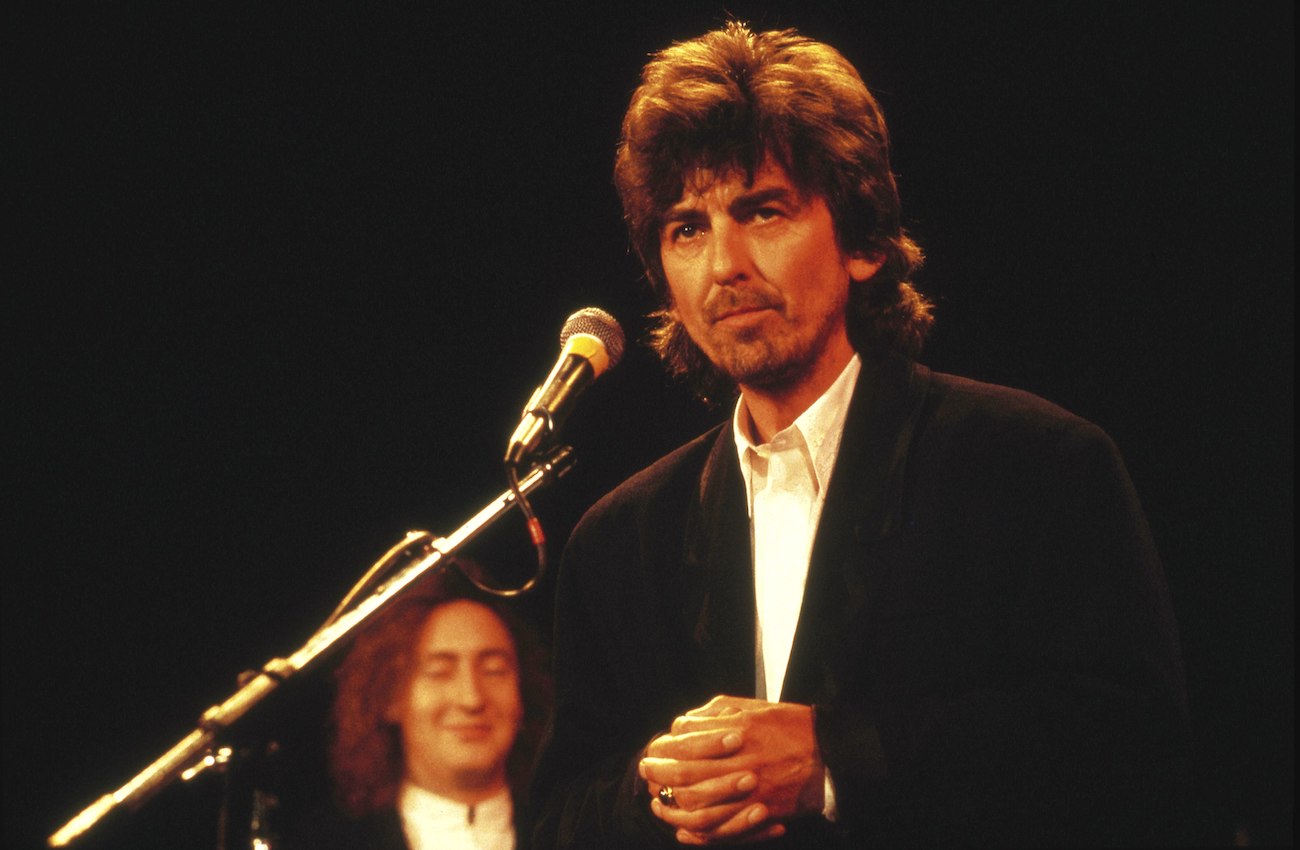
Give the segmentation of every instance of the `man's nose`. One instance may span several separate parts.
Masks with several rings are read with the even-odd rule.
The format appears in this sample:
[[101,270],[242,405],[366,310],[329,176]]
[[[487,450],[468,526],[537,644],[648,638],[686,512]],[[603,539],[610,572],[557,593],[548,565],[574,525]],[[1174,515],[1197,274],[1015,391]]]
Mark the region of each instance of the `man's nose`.
[[478,674],[471,670],[462,670],[456,678],[454,682],[452,695],[457,705],[463,708],[475,709],[480,707],[484,704],[483,690]]
[[714,281],[720,285],[729,285],[749,276],[750,259],[742,228],[734,221],[723,221],[712,224],[711,253],[711,271]]

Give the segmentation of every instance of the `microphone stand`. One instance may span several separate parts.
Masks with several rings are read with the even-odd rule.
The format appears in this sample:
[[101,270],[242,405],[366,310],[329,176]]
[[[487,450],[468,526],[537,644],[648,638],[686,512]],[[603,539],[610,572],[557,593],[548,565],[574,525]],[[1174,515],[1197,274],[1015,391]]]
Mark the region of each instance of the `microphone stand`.
[[[288,658],[273,658],[246,680],[232,696],[202,713],[197,727],[119,789],[101,797],[48,838],[49,847],[62,847],[86,832],[110,812],[125,804],[135,810],[208,752],[214,740],[287,679],[309,666],[316,658],[371,617],[427,571],[442,562],[515,505],[518,500],[513,490],[506,490],[448,537],[430,540],[425,532],[412,532],[390,552],[406,550],[421,539],[425,540],[415,561],[392,576],[363,601],[329,621]],[[572,461],[572,448],[559,445],[518,482],[518,493],[525,495],[568,471]],[[211,764],[214,757],[210,753],[199,762]]]

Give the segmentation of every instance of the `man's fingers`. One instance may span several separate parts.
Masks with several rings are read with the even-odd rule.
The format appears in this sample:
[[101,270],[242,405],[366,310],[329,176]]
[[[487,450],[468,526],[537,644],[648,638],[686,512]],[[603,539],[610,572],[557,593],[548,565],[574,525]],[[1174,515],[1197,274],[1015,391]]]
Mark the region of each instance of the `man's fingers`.
[[734,730],[716,729],[665,735],[656,738],[646,749],[646,755],[650,757],[684,760],[718,758],[730,755],[739,750],[742,742],[741,734]]
[[754,805],[743,802],[735,802],[691,810],[675,807],[665,806],[659,799],[652,799],[651,804],[652,813],[671,827],[706,836],[710,834],[718,827],[731,821],[738,815]]
[[672,786],[677,807],[686,811],[692,811],[731,802],[738,802],[758,786],[757,776],[751,772],[741,771],[701,781],[697,783]]
[[688,710],[684,716],[697,717],[707,717],[733,713],[737,712],[743,704],[743,699],[729,696],[717,696],[704,705]]
[[671,727],[671,735],[678,736],[708,731],[716,731],[737,728],[739,724],[738,711],[731,711],[724,714],[696,715],[685,715],[675,718]]
[[748,845],[770,840],[783,836],[786,831],[785,825],[778,823],[771,823],[755,832],[745,833],[734,838],[711,839],[706,836],[690,832],[686,830],[678,830],[675,837],[680,844],[701,846],[708,845],[718,846],[742,843]]
[[766,701],[754,698],[721,695],[713,697],[707,704],[685,711],[685,716],[695,717],[718,716],[735,713],[746,708],[751,708],[767,704]]
[[778,837],[784,834],[786,828],[781,824],[769,821],[770,811],[761,804],[749,804],[741,807],[729,816],[710,829],[695,829],[684,827],[678,829],[676,836],[679,843],[696,845],[723,844],[760,841]]
[[671,786],[675,791],[737,773],[737,766],[726,760],[705,759],[687,761],[646,757],[641,760],[639,767],[640,774],[648,783]]

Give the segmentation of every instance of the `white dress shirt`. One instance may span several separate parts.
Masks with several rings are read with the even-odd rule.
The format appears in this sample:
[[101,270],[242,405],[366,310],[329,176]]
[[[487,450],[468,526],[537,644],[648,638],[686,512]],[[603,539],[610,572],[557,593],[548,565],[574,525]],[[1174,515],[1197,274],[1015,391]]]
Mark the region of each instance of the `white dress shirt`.
[[[733,430],[747,493],[753,556],[756,614],[756,694],[774,703],[780,700],[803,599],[812,547],[840,445],[849,404],[862,364],[856,353],[830,387],[789,426],[762,445],[755,444],[751,437],[751,420],[742,394],[733,417]],[[837,818],[833,783],[828,769],[825,774],[823,815],[832,821]]]
[[771,701],[779,701],[801,608],[812,546],[838,452],[849,403],[862,364],[856,354],[825,393],[791,424],[766,443],[757,446],[750,437],[750,417],[742,395],[733,417],[733,429],[746,488],[750,520],[756,602],[758,694]]
[[472,805],[442,797],[409,782],[404,782],[400,790],[398,806],[406,839],[412,850],[513,850],[515,843],[512,800],[508,788],[482,802]]

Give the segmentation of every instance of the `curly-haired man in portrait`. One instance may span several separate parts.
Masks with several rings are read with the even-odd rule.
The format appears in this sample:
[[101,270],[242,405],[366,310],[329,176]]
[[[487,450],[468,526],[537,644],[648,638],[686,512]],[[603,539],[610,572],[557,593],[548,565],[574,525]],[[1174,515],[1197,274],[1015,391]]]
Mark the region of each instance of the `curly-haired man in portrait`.
[[330,763],[340,815],[314,828],[311,846],[409,850],[469,848],[473,850],[510,850],[523,844],[518,838],[531,766],[549,706],[550,689],[544,653],[531,627],[508,601],[482,594],[446,573],[400,596],[359,634],[338,669]]

